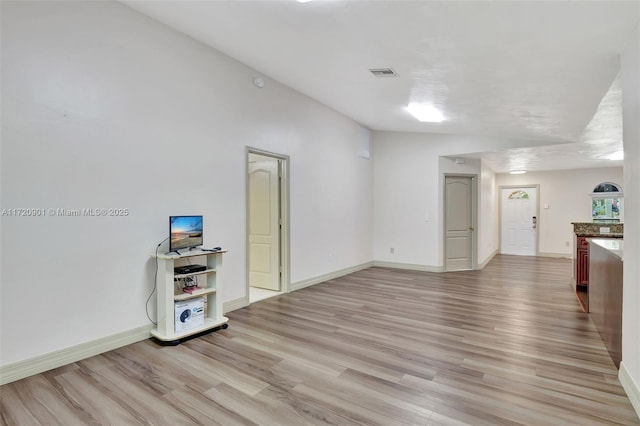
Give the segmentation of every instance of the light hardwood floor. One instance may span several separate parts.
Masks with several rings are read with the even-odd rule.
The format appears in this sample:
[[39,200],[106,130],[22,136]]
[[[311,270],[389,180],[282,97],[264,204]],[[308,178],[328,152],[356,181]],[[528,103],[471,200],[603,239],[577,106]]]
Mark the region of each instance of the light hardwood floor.
[[172,347],[161,347],[147,340],[1,387],[1,422],[8,425],[77,424],[233,425],[238,424],[283,425],[329,424],[344,425],[487,425],[504,424],[557,425],[640,424],[617,378],[617,372],[590,318],[581,312],[569,284],[571,263],[563,259],[497,256],[484,270],[441,274],[372,268],[258,303],[230,313],[230,328]]

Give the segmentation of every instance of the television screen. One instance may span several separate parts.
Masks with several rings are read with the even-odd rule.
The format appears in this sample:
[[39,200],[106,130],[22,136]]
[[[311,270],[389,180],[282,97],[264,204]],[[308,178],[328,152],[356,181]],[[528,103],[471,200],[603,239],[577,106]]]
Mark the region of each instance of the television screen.
[[196,247],[203,244],[203,216],[170,216],[170,251],[176,251],[180,249]]

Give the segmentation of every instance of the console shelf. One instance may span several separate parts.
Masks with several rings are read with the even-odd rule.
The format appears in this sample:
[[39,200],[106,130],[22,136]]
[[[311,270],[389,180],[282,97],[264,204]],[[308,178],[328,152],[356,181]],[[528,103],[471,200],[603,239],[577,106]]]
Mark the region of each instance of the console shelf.
[[[213,252],[198,250],[192,250],[182,254],[153,254],[152,257],[157,258],[158,264],[157,289],[157,327],[150,333],[158,342],[164,345],[176,345],[185,339],[210,332],[220,328],[227,328],[228,318],[222,315],[222,301],[221,297],[223,264],[223,255],[226,251]],[[203,298],[205,307],[204,318],[204,325],[196,326],[185,331],[176,331],[176,321],[180,321],[180,318],[176,319],[176,303],[189,301],[198,298]],[[183,292],[176,279],[196,276],[206,276],[206,284],[203,288],[192,293]],[[173,269],[177,266],[182,266],[188,263],[206,264],[206,270],[185,274],[175,274]]]
[[216,292],[216,289],[208,288],[202,288],[204,289],[194,291],[193,293],[189,293],[185,292],[175,293],[174,298],[175,301],[180,301],[187,300],[198,297],[201,297],[208,294]]
[[216,271],[216,269],[208,269],[201,271],[184,274],[176,274],[175,273],[174,278],[182,278],[194,276],[208,274],[217,272]]

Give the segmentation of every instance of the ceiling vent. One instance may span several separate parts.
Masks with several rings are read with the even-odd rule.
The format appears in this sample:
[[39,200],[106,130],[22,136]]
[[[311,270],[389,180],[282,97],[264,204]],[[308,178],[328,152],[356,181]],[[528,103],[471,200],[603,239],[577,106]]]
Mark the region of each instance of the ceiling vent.
[[391,68],[376,68],[372,69],[368,69],[374,76],[379,77],[396,77],[399,75]]

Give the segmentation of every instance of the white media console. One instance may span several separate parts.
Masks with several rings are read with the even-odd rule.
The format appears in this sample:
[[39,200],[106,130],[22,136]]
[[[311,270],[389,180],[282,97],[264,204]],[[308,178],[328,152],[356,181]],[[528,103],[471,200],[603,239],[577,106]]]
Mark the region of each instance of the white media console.
[[[194,249],[179,255],[175,253],[151,255],[158,260],[157,285],[157,328],[151,331],[152,336],[163,344],[172,345],[179,344],[181,340],[197,334],[201,334],[219,328],[227,328],[228,317],[223,316],[221,295],[222,283],[223,255],[226,251],[213,252]],[[176,321],[180,321],[180,312],[176,312],[176,307],[181,308],[190,305],[198,305],[199,297],[204,303],[204,322],[200,317],[193,327],[181,323],[177,328]],[[206,265],[206,270],[185,274],[176,274],[173,269],[177,266],[183,266],[190,264],[201,264]],[[183,292],[180,282],[186,278],[196,280],[202,288],[191,293]],[[184,303],[191,301],[195,303]]]

